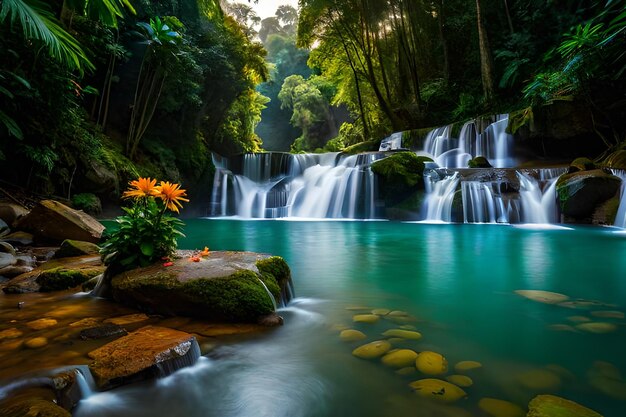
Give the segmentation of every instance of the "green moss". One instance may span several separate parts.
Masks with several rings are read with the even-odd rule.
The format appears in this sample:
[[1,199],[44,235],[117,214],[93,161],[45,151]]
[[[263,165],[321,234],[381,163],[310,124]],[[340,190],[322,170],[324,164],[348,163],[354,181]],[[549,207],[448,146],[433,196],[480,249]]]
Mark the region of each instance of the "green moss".
[[478,156],[468,161],[468,167],[471,168],[491,168],[492,166],[486,158],[482,156]]
[[509,115],[509,120],[506,132],[510,134],[514,134],[522,127],[533,122],[534,115],[532,107],[528,107],[523,109],[511,112]]
[[404,131],[402,133],[402,143],[403,147],[411,149],[417,149],[422,147],[425,139],[427,135],[433,128],[423,128],[419,129],[415,129]]
[[247,270],[241,270],[227,277],[210,279],[199,279],[191,281],[182,285],[183,292],[192,300],[196,300],[211,308],[210,315],[214,317],[220,317],[232,321],[255,321],[258,317],[272,313],[275,309],[265,289],[261,284],[258,277],[254,272]]
[[394,183],[399,183],[409,187],[414,187],[420,182],[423,173],[425,161],[432,161],[429,157],[418,156],[412,152],[399,152],[375,162],[371,166],[374,173],[384,178],[385,182]]
[[101,213],[102,209],[101,203],[99,198],[95,195],[91,193],[80,193],[82,194],[77,194],[72,197],[71,202],[73,207],[78,210],[82,210],[86,213],[93,215],[97,215]]
[[46,270],[41,273],[35,281],[40,285],[40,291],[45,292],[62,290],[76,287],[87,281],[102,272],[100,268],[94,268],[78,269],[76,270],[59,267]]
[[281,287],[284,287],[290,279],[291,275],[290,269],[288,265],[284,260],[284,259],[278,256],[274,256],[258,261],[257,260],[256,265],[260,272],[262,281],[263,281],[276,300],[279,300],[281,296]]
[[346,154],[352,155],[367,152],[371,152],[378,151],[380,144],[380,140],[374,139],[375,140],[366,141],[355,144],[344,148],[342,152]]
[[568,173],[593,170],[597,168],[594,162],[588,158],[584,157],[580,157],[571,162],[570,167],[569,165]]
[[56,252],[54,256],[56,258],[62,258],[78,256],[87,255],[95,255],[99,254],[99,248],[96,244],[89,242],[67,239],[62,242],[60,248]]

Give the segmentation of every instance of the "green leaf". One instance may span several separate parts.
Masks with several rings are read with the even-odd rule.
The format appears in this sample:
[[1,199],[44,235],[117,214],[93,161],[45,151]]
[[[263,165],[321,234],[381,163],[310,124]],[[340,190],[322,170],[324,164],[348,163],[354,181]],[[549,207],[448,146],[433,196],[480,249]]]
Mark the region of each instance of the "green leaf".
[[140,244],[140,248],[143,255],[148,256],[152,256],[154,252],[154,246],[152,242],[143,242]]

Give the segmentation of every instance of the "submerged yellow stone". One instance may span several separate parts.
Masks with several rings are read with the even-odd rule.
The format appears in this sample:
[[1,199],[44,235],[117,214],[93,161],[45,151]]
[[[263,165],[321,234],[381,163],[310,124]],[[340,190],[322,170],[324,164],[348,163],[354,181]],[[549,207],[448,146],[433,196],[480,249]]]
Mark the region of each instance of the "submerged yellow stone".
[[420,339],[422,336],[422,334],[416,331],[400,329],[391,329],[384,332],[383,335],[387,337],[396,337],[405,339],[416,340]]
[[446,380],[460,387],[469,387],[473,385],[473,380],[469,377],[465,375],[454,374],[446,377]]
[[595,317],[604,318],[609,318],[622,319],[626,316],[623,312],[614,310],[598,310],[600,311],[595,311],[591,312],[591,315]]
[[374,323],[378,322],[380,318],[378,315],[372,314],[358,314],[353,316],[353,320],[354,322],[365,323]]
[[538,290],[516,290],[515,293],[523,297],[539,302],[549,304],[555,304],[564,302],[570,298],[566,295],[562,294],[548,291]]
[[577,329],[582,330],[586,332],[600,334],[609,333],[617,330],[617,326],[613,323],[601,322],[590,322],[586,323],[582,323],[575,326]]
[[351,342],[365,339],[366,335],[362,332],[357,330],[351,329],[347,329],[342,331],[341,330],[340,336],[339,336],[342,341]]
[[411,388],[415,391],[415,393],[423,397],[430,398],[442,402],[451,403],[467,396],[467,393],[459,387],[449,382],[433,378],[428,378],[415,381],[409,384]]
[[418,355],[415,351],[408,349],[397,349],[390,352],[383,356],[381,360],[384,365],[395,368],[402,368],[407,367],[414,364],[415,360]]
[[28,327],[34,330],[39,330],[54,326],[58,323],[57,320],[53,319],[46,318],[42,318],[26,323]]
[[515,404],[508,401],[492,398],[482,398],[478,404],[481,409],[491,416],[496,417],[525,417],[525,411],[519,406]]
[[444,356],[436,352],[428,351],[423,351],[418,354],[415,362],[416,368],[421,372],[428,375],[439,375],[447,372],[448,368],[448,363]]
[[357,357],[364,359],[371,359],[379,357],[383,355],[392,348],[389,342],[383,340],[379,340],[360,346],[353,350],[352,354]]
[[458,372],[466,372],[475,369],[481,368],[482,366],[483,365],[479,362],[475,361],[459,361],[454,367],[454,369]]
[[383,316],[389,314],[391,310],[383,308],[378,308],[380,309],[374,309],[370,312],[373,314]]
[[47,345],[49,343],[48,342],[47,338],[43,337],[37,337],[27,340],[24,344],[25,346],[29,348],[34,349],[42,347]]

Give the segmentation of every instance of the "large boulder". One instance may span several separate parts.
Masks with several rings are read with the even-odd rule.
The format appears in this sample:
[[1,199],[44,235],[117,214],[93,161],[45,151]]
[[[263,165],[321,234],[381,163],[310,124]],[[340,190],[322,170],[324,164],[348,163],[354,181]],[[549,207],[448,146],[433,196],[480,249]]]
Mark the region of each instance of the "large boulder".
[[527,417],[602,417],[600,414],[575,402],[559,397],[551,395],[537,395],[529,404]]
[[4,285],[2,289],[5,293],[14,294],[20,293],[43,292],[62,290],[75,287],[95,276],[104,272],[105,268],[102,264],[99,256],[90,255],[50,260],[32,271],[24,273],[14,278]]
[[28,210],[22,206],[14,203],[4,202],[0,202],[0,219],[4,220],[8,225],[12,225],[15,221],[24,216],[28,213]]
[[87,354],[94,362],[89,367],[99,388],[104,389],[110,389],[120,385],[166,375],[185,366],[192,365],[200,355],[200,350],[195,337],[191,334],[168,328],[155,326],[146,326],[105,345]]
[[559,198],[561,211],[564,215],[577,219],[582,219],[589,218],[593,213],[597,206],[614,196],[619,191],[621,184],[620,178],[604,171],[599,169],[594,170],[580,171],[562,175],[557,182],[556,190]]
[[148,312],[169,315],[178,315],[205,318],[215,321],[242,322],[256,322],[275,311],[274,300],[279,298],[289,284],[290,276],[289,268],[282,258],[250,252],[210,252],[209,256],[195,258],[198,262],[192,262],[185,252],[179,252],[180,257],[169,264],[157,264],[124,272],[111,278],[110,282],[112,297],[116,300]]
[[90,242],[78,241],[69,239],[65,239],[62,243],[59,249],[55,252],[54,257],[57,258],[62,258],[79,256],[86,255],[99,255],[100,248],[95,244]]
[[59,243],[66,239],[78,240],[96,243],[99,241],[104,230],[104,226],[90,216],[81,211],[75,210],[59,202],[52,200],[44,200],[32,209],[30,213],[17,221],[15,228],[33,233],[37,240],[50,241]]

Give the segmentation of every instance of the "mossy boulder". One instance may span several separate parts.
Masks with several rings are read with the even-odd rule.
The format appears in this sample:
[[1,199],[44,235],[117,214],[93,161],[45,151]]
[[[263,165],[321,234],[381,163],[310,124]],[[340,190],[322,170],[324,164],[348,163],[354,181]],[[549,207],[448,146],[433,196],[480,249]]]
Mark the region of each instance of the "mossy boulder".
[[492,168],[492,166],[489,162],[486,157],[482,156],[477,156],[474,158],[469,160],[468,163],[468,167],[471,168]]
[[537,395],[529,404],[527,417],[602,417],[600,414],[575,402],[559,397],[551,395]]
[[381,189],[384,190],[384,196],[387,207],[392,206],[402,201],[423,186],[422,177],[426,161],[433,161],[430,157],[418,156],[412,152],[397,152],[383,159],[374,162],[371,166],[373,172],[377,175],[381,182]]
[[190,262],[188,257],[183,256],[173,261],[171,266],[157,264],[124,272],[111,278],[110,284],[113,299],[148,312],[169,315],[178,315],[203,318],[215,321],[242,322],[256,322],[263,317],[274,312],[274,301],[271,296],[276,297],[285,292],[290,278],[289,268],[282,258],[249,252],[212,252],[206,257],[202,257],[200,262]]
[[379,150],[380,140],[372,140],[368,141],[360,142],[359,143],[349,146],[343,149],[342,152],[343,153],[351,155],[355,155],[360,153],[369,152],[374,152]]
[[579,220],[589,218],[593,213],[597,206],[616,195],[620,188],[621,184],[620,178],[597,168],[596,170],[582,171],[575,172],[563,175],[558,179],[556,189],[559,200],[561,211],[564,215]]
[[95,195],[91,193],[81,193],[73,196],[71,201],[74,208],[78,210],[81,210],[91,215],[99,215],[102,211],[102,207],[100,199]]
[[583,171],[588,171],[597,169],[596,165],[593,161],[588,158],[584,157],[579,157],[581,158],[577,158],[571,162],[568,168],[568,173]]
[[622,149],[609,154],[602,163],[605,167],[616,169],[626,170],[626,150]]
[[105,268],[102,264],[100,256],[94,255],[83,255],[85,256],[72,257],[50,260],[32,271],[19,275],[8,282],[3,289],[4,292],[13,294],[20,293],[45,292],[69,289],[75,287],[104,272]]
[[55,252],[54,257],[57,258],[62,258],[79,256],[86,255],[98,255],[100,248],[96,244],[89,242],[67,239],[62,242],[62,243],[59,249]]

